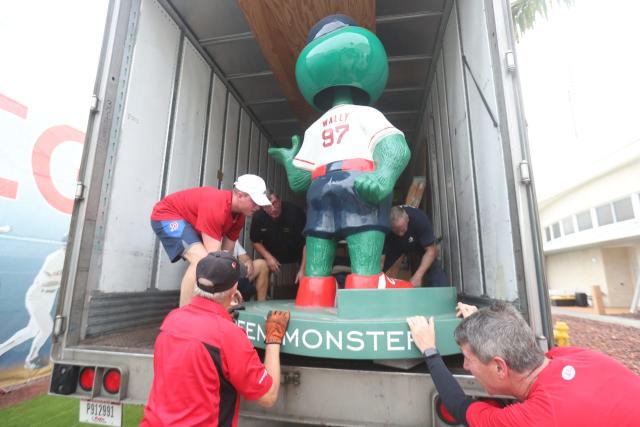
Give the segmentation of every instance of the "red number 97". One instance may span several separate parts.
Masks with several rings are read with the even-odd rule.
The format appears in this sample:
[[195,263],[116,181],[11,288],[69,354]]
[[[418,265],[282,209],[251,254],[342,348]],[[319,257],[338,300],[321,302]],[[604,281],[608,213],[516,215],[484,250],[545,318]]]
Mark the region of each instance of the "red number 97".
[[324,147],[328,147],[332,145],[334,142],[334,138],[333,133],[334,135],[333,129],[329,128],[328,129],[324,129],[322,133],[323,145]]
[[[328,128],[323,130],[322,134],[323,144],[324,147],[330,147],[334,142],[334,132],[333,128]],[[343,137],[349,130],[349,124],[339,125],[334,128],[338,134],[337,144],[341,144],[340,143]]]

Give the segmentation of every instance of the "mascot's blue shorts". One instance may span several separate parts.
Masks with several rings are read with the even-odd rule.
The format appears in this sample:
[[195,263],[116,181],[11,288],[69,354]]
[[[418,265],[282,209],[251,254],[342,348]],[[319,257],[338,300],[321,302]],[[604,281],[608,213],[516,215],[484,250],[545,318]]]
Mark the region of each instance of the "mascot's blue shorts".
[[354,183],[357,177],[367,172],[355,171],[332,170],[329,163],[326,174],[313,180],[307,192],[307,220],[304,234],[310,236],[324,238],[345,237],[355,233],[371,230],[378,230],[386,234],[390,228],[389,214],[391,206],[391,194],[378,205],[372,205],[361,200],[354,189]]

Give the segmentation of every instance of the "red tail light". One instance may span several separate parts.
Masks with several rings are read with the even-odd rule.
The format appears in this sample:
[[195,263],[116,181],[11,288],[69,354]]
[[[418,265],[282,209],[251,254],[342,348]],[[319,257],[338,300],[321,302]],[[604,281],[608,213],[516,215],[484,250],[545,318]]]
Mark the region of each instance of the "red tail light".
[[115,394],[119,392],[121,383],[121,374],[119,370],[115,369],[109,369],[105,374],[103,378],[103,385],[105,390],[111,394]]
[[448,425],[458,425],[459,421],[451,415],[440,398],[439,396],[436,401],[436,412],[438,416],[442,421]]
[[86,367],[82,369],[79,378],[79,384],[82,389],[86,391],[92,391],[93,385],[95,374],[95,369],[91,367]]

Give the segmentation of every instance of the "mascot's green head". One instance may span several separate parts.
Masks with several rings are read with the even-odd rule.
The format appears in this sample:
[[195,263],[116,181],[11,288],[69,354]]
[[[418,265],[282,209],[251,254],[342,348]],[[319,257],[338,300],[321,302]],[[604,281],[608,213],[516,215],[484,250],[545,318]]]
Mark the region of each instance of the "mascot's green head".
[[357,26],[352,19],[344,15],[331,15],[318,22],[309,32],[308,43],[298,58],[295,72],[298,86],[306,101],[318,110],[324,111],[332,107],[334,87],[350,87],[354,103],[362,105],[372,105],[380,96],[386,85],[388,74],[388,63],[385,49],[376,35],[366,29]]

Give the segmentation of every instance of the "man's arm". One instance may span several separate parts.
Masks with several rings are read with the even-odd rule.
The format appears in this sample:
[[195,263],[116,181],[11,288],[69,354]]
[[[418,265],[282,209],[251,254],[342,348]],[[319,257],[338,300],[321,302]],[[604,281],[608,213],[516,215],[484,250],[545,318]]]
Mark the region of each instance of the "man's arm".
[[267,408],[272,407],[277,400],[280,383],[280,344],[269,344],[265,346],[265,355],[264,364],[267,371],[273,380],[270,388],[267,393],[258,399],[257,403],[262,406]]
[[424,276],[436,258],[438,253],[438,247],[436,243],[433,243],[432,245],[425,247],[425,252],[422,257],[419,265],[417,269],[413,275],[410,280],[414,287],[420,287]]
[[[205,233],[202,233],[202,236],[203,244],[208,254],[209,253],[214,252],[220,250],[222,246],[222,242],[221,241],[216,239]],[[233,250],[233,245],[232,248]]]
[[[458,421],[467,425],[466,413],[469,406],[473,401],[470,397],[466,396],[458,383],[446,367],[440,355],[436,352],[425,356],[427,365],[433,381],[440,396],[447,409]],[[436,349],[435,332],[435,322],[432,316],[428,321],[424,316],[414,316],[407,319],[414,342],[423,355],[427,349]]]
[[290,316],[289,311],[271,311],[267,316],[265,327],[266,332],[265,341],[265,357],[264,364],[267,371],[273,380],[270,388],[268,392],[257,400],[258,404],[264,407],[271,407],[277,400],[280,383],[280,348],[284,339]]
[[237,240],[232,240],[230,239],[226,236],[224,236],[221,245],[221,250],[227,251],[233,253],[235,247],[236,241]]
[[280,264],[278,260],[268,251],[262,243],[252,242],[254,248],[265,260],[271,272],[279,272],[280,268]]
[[240,262],[244,265],[247,271],[247,278],[250,278],[248,279],[252,281],[254,272],[252,259],[245,253],[241,254],[240,253],[237,257]]
[[295,283],[299,283],[299,282],[303,276],[304,277],[306,266],[306,244],[303,248],[302,257],[300,263],[300,267],[297,273],[294,284]]

